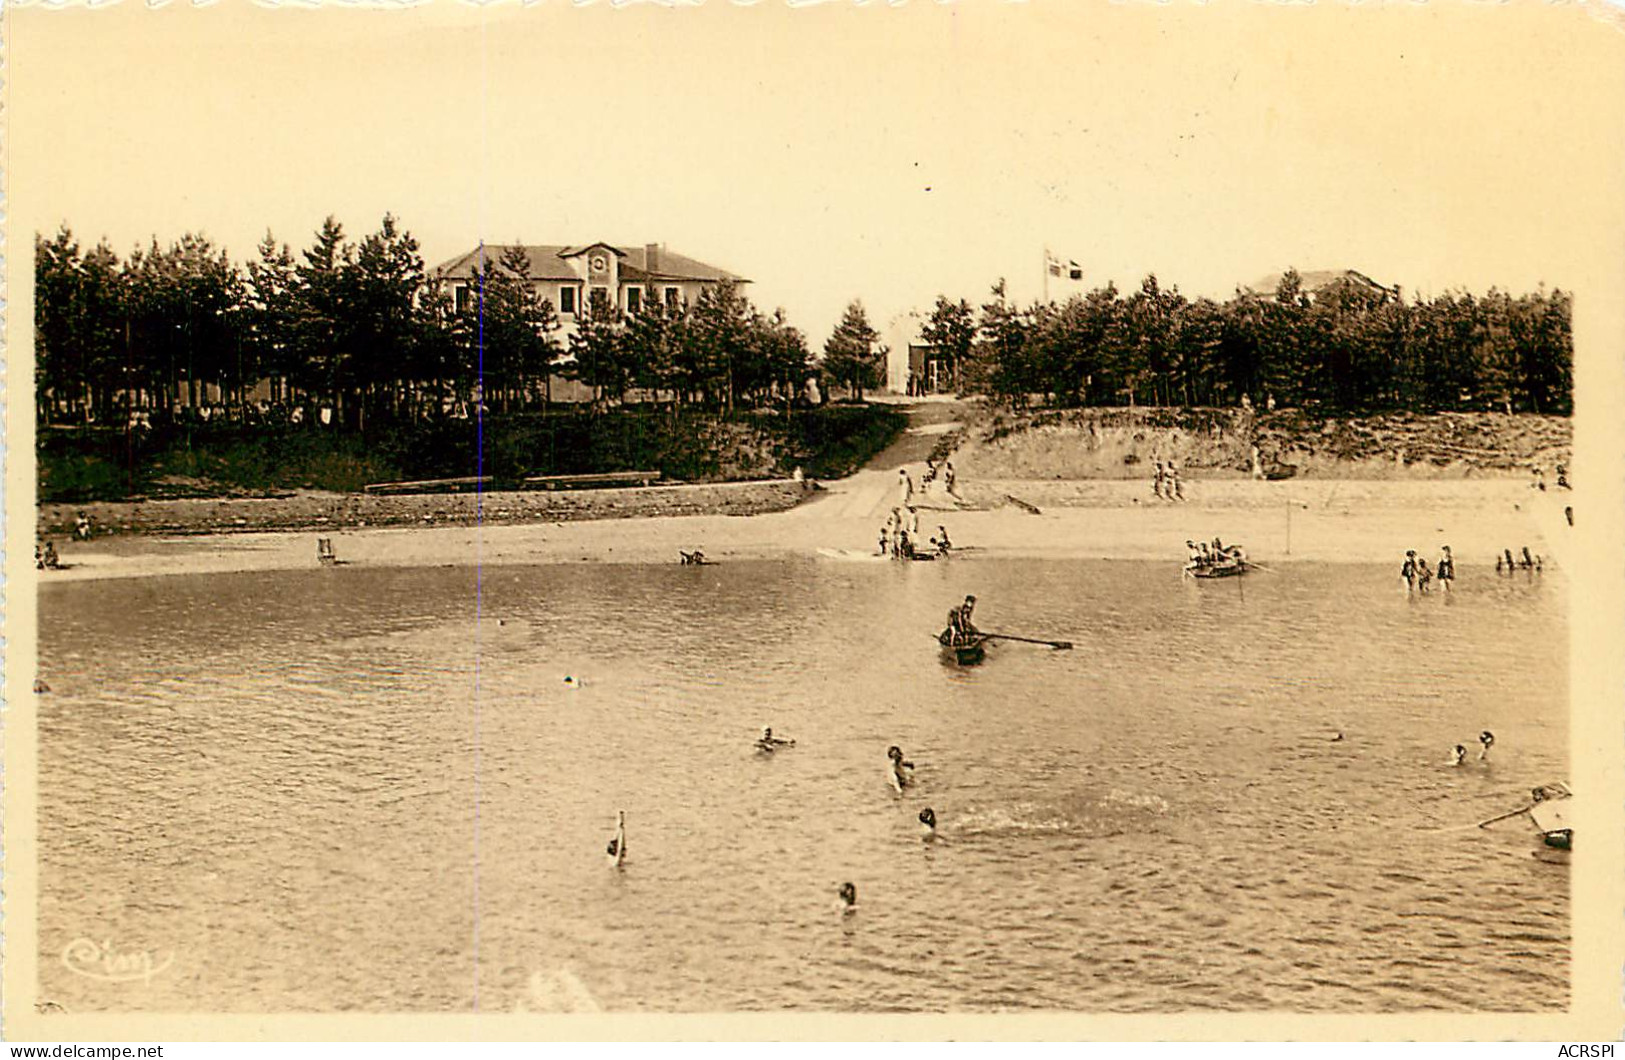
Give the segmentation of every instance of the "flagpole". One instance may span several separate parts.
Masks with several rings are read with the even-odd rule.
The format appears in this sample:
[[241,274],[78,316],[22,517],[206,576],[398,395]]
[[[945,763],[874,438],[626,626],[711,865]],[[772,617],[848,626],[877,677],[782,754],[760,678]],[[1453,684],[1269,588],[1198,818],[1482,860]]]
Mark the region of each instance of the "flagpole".
[[1051,256],[1046,244],[1043,251],[1042,272],[1042,303],[1047,306],[1050,300],[1048,279],[1050,274],[1050,262]]

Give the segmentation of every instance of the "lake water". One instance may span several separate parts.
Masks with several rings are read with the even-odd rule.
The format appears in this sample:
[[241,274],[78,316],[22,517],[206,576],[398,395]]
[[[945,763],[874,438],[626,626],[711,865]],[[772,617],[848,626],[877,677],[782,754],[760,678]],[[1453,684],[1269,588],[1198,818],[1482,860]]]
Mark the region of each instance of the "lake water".
[[[42,588],[40,734],[41,994],[72,1011],[1061,1010],[1552,1010],[1568,1004],[1569,870],[1535,860],[1527,821],[1476,830],[1473,822],[1521,804],[1533,784],[1567,778],[1567,597],[1560,574],[1504,576],[1464,566],[1455,593],[1407,599],[1392,568],[1292,564],[1238,581],[1182,583],[1176,563],[969,560],[902,566],[791,559],[694,568],[602,565],[322,571],[84,582]],[[1071,639],[1074,651],[1005,643],[974,670],[943,665],[934,640],[945,610],[974,591],[982,627]],[[83,975],[85,943],[152,958],[153,974],[112,982]],[[900,798],[887,786],[885,748],[895,742],[917,765],[917,784]],[[628,812],[628,860],[614,871],[604,857],[618,808]],[[773,756],[752,749],[762,724],[799,743]],[[836,888],[857,885],[858,912],[836,913]],[[915,815],[931,805],[941,836],[924,842]],[[1473,762],[1481,729],[1498,737],[1487,764]],[[1467,767],[1445,765],[1456,742],[1472,749]]]

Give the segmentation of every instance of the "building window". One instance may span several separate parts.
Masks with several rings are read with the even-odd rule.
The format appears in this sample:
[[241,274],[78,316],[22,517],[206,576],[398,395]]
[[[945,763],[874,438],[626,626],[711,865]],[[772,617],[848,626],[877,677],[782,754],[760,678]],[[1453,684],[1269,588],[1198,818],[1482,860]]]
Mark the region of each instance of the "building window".
[[560,286],[559,291],[559,312],[573,315],[576,311],[576,289],[572,286]]
[[627,288],[627,313],[636,313],[640,309],[642,290],[636,287]]
[[679,288],[674,286],[667,286],[664,292],[665,301],[667,306],[674,309],[678,307],[680,303],[681,292]]
[[470,299],[470,289],[468,285],[456,285],[454,289],[455,310],[459,313],[466,312]]
[[595,286],[591,289],[590,298],[592,310],[596,314],[602,314],[608,311],[610,304],[609,293],[607,287]]

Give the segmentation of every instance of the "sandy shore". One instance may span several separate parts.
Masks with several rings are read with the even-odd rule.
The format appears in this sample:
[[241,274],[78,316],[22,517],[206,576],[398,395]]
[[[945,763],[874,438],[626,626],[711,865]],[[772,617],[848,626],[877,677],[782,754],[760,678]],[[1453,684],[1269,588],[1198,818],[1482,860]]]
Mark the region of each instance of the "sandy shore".
[[[1450,544],[1461,567],[1492,564],[1500,549],[1529,547],[1561,566],[1569,532],[1562,508],[1574,500],[1568,491],[1540,493],[1515,480],[1414,482],[1194,480],[1183,504],[1155,500],[1143,482],[980,482],[965,487],[965,508],[938,492],[922,498],[921,530],[946,525],[956,545],[971,546],[955,563],[1013,557],[1184,560],[1186,538],[1220,538],[1247,546],[1252,557],[1267,564],[1302,561],[1399,563],[1408,547],[1436,557],[1440,545]],[[700,547],[714,561],[796,556],[837,564],[819,550],[873,551],[885,514],[896,501],[894,471],[865,471],[813,493],[793,509],[749,515],[665,515],[659,517],[322,530],[343,562],[356,567],[384,567],[611,562],[676,563],[679,551]],[[174,536],[130,535],[61,546],[66,569],[41,573],[45,582],[177,574],[316,568],[316,530]],[[1041,509],[1037,516],[1010,501],[1013,496]]]

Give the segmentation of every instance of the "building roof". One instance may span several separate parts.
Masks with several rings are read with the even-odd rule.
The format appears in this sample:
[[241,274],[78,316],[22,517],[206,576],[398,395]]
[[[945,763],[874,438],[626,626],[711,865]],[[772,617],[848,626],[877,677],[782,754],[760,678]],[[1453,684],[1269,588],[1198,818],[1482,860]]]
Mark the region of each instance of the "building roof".
[[[574,281],[580,278],[567,259],[599,245],[618,254],[620,279],[624,282],[694,281],[715,282],[726,280],[750,282],[728,271],[662,248],[657,248],[656,269],[649,269],[647,246],[625,247],[597,243],[582,245],[523,245],[529,263],[528,279]],[[432,271],[434,275],[444,278],[469,278],[480,263],[482,251],[486,261],[498,262],[510,245],[484,245],[443,263]]]
[[[1312,270],[1299,272],[1301,290],[1312,296],[1339,281],[1351,281],[1362,286],[1391,295],[1398,294],[1398,288],[1388,287],[1358,271],[1350,269],[1337,270]],[[1250,284],[1242,285],[1244,289],[1266,296],[1273,296],[1286,273],[1278,272]]]

